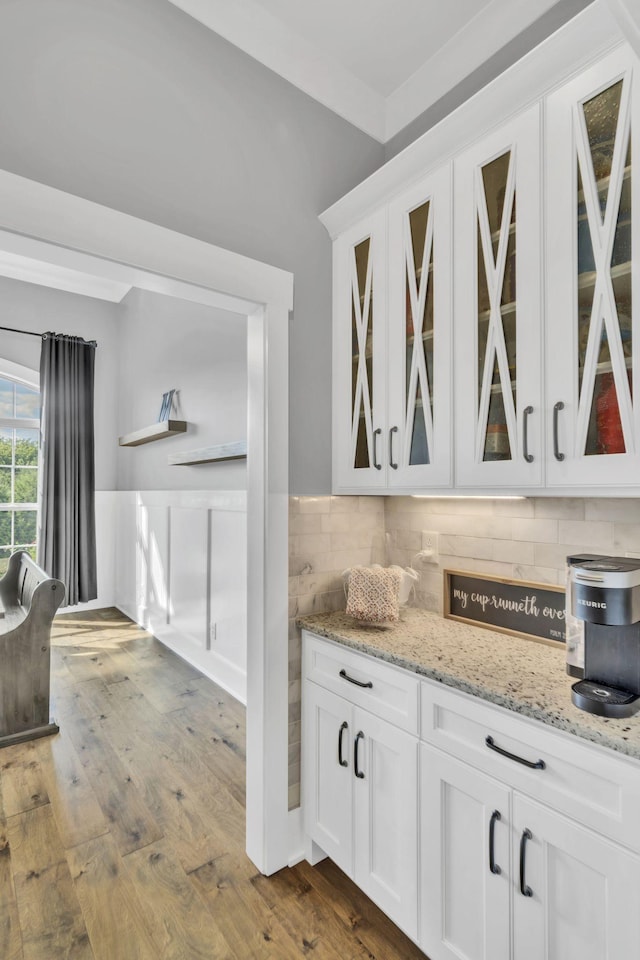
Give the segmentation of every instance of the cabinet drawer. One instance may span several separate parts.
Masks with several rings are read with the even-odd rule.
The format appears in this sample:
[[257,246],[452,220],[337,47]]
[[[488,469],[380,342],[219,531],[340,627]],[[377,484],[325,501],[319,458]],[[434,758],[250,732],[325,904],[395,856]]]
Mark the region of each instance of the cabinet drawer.
[[[551,729],[537,721],[521,717],[462,693],[451,691],[429,682],[423,682],[421,694],[421,733],[422,739],[470,763],[531,797],[546,803],[582,823],[636,850],[640,850],[640,763],[598,746],[589,744],[570,734]],[[487,745],[487,737],[492,738],[493,747],[508,752],[512,757],[505,756]],[[534,764],[542,760],[543,767],[526,766],[521,760]]]
[[303,675],[317,684],[338,694],[350,702],[411,733],[418,733],[419,711],[418,707],[420,682],[417,676],[363,654],[355,652],[336,643],[315,636],[303,630]]

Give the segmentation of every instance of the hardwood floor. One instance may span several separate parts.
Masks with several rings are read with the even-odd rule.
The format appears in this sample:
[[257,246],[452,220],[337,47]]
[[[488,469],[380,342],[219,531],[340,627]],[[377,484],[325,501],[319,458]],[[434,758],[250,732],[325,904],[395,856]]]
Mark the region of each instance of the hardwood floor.
[[52,641],[52,703],[61,734],[0,750],[0,960],[160,960],[237,960],[290,960],[304,956],[335,960],[424,960],[424,955],[328,860],[313,868],[304,863],[268,878],[261,876],[244,853],[245,708],[115,610],[57,618]]

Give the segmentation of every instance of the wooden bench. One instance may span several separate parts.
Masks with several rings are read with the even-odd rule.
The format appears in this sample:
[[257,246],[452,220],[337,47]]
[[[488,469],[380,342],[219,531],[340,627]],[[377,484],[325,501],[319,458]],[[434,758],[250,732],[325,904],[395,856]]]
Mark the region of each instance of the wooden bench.
[[53,617],[64,600],[65,588],[61,581],[51,578],[23,551],[11,555],[6,573],[0,581],[0,602],[4,610],[4,616],[0,618],[0,747],[56,733],[60,728],[50,720],[49,710],[50,694],[50,636]]

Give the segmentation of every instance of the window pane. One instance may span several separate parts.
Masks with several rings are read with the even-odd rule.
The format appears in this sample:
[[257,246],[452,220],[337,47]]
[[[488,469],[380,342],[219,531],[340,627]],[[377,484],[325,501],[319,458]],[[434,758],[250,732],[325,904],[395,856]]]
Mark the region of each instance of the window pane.
[[36,503],[37,499],[37,470],[33,468],[17,468],[15,471],[15,503]]
[[16,405],[16,410],[15,417],[22,419],[39,419],[40,415],[40,396],[39,391],[34,390],[22,384],[16,383],[15,387]]
[[0,511],[0,545],[4,546],[12,544],[11,525],[12,515],[10,511]]
[[16,439],[15,462],[16,466],[38,466],[39,437],[39,431],[34,429],[18,429],[16,432]]
[[0,467],[0,503],[11,503],[11,467]]
[[37,514],[35,510],[30,511],[15,511],[15,520],[14,537],[16,543],[27,544],[35,544],[36,540],[37,522]]
[[0,464],[5,465],[12,465],[13,440],[13,430],[9,429],[0,429]]
[[4,576],[7,570],[8,566],[9,558],[12,552],[10,549],[0,549],[0,576]]
[[7,418],[12,418],[14,415],[14,385],[12,381],[0,378],[0,417]]

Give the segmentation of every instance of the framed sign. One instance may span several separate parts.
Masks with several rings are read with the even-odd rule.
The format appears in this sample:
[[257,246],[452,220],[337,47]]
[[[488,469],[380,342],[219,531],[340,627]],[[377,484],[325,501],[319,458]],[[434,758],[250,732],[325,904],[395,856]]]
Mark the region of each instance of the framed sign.
[[560,586],[494,577],[464,571],[444,570],[444,617],[520,637],[556,644],[565,642],[565,589]]

